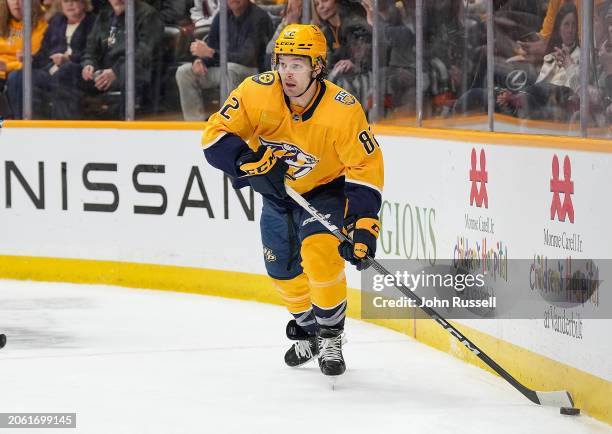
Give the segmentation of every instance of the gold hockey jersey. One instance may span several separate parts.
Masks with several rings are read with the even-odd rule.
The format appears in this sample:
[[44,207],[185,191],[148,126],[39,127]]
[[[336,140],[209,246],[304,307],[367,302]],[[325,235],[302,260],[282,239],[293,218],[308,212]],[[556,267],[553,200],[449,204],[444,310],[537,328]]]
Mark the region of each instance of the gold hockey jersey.
[[[234,163],[235,158],[222,141],[229,133],[240,137],[254,151],[261,145],[272,147],[276,156],[283,159],[289,166],[287,183],[299,193],[304,193],[344,176],[349,206],[354,205],[364,213],[374,214],[378,212],[383,185],[384,176],[382,152],[370,129],[361,105],[351,94],[327,80],[314,83],[318,88],[312,101],[306,108],[293,107],[284,93],[277,72],[266,72],[246,79],[230,95],[221,109],[210,117],[203,134],[202,145],[208,154],[213,148],[218,160],[225,152],[231,160],[226,167]],[[373,200],[379,204],[357,204],[357,202]]]

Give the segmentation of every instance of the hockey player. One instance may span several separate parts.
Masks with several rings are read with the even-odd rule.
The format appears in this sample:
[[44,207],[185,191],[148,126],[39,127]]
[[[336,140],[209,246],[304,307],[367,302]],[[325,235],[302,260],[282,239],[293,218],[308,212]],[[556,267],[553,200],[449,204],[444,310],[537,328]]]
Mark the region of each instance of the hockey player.
[[[208,163],[232,176],[236,189],[249,184],[264,197],[260,225],[265,265],[268,273],[294,319],[286,327],[287,336],[295,342],[285,355],[285,362],[292,367],[299,366],[318,356],[320,370],[326,375],[341,375],[345,370],[342,342],[347,300],[343,258],[362,269],[366,266],[365,255],[374,256],[379,229],[378,215],[383,184],[383,161],[381,151],[369,127],[363,110],[354,97],[341,88],[326,80],[326,40],[319,28],[313,25],[292,24],[286,27],[276,41],[273,58],[273,71],[250,77],[231,93],[220,111],[211,116],[204,132],[202,142]],[[286,195],[285,182],[301,194],[334,224],[345,229],[355,244],[342,243]]]

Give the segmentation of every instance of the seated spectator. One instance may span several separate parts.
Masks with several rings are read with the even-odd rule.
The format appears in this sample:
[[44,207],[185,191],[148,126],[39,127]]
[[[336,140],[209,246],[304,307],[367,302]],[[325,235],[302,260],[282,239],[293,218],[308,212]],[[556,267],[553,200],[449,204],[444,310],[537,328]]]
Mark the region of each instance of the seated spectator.
[[371,95],[372,77],[372,38],[371,29],[363,25],[356,24],[347,28],[347,37],[343,46],[336,52],[339,59],[331,70],[328,79],[337,84],[357,98],[366,111],[370,108],[369,99]]
[[189,19],[189,2],[186,0],[143,0],[159,12],[160,17],[165,26],[176,26],[181,24]]
[[213,18],[219,9],[219,0],[194,0],[194,6],[190,10],[190,16],[192,21],[196,28],[206,27],[210,27],[212,23]]
[[[228,90],[232,91],[242,81],[249,76],[257,73],[259,68],[263,65],[266,46],[273,32],[272,23],[267,13],[259,7],[248,0],[228,0],[227,40],[228,60],[227,70]],[[203,90],[216,88],[220,85],[221,71],[219,64],[219,13],[214,18],[207,42],[200,40],[196,40],[191,44],[190,51],[196,58],[191,64],[187,63],[179,67],[176,72],[176,80],[178,85],[182,110],[184,119],[188,121],[201,121],[207,119],[204,106]]]
[[[577,30],[579,35],[582,27],[582,0],[576,0],[572,2],[571,0],[549,0],[548,7],[540,32],[530,41],[518,41],[518,55],[522,58],[532,63],[539,63],[547,52],[548,43],[554,30],[554,23],[557,15],[563,5],[568,2],[574,3],[577,10]],[[607,0],[594,0],[594,7],[597,9],[603,6]],[[597,41],[600,35],[594,35]],[[595,27],[598,27],[598,23],[595,23]],[[598,14],[594,14],[596,19]]]
[[[580,54],[576,7],[569,1],[560,9],[555,22],[553,31],[549,39],[544,63],[539,71],[534,74],[532,79],[530,73],[525,73],[521,83],[511,86],[507,82],[507,87],[495,88],[496,96],[496,110],[526,118],[562,119],[567,120],[574,110],[577,99],[575,93],[578,89],[579,83],[579,62]],[[454,109],[457,113],[469,113],[486,111],[487,105],[487,89],[481,88],[476,88],[468,91],[456,102]]]
[[323,32],[326,38],[328,46],[328,57],[327,68],[331,71],[339,60],[346,60],[342,63],[341,72],[351,72],[354,67],[348,56],[348,52],[345,47],[349,34],[348,29],[358,26],[368,27],[365,17],[365,11],[360,4],[338,0],[315,0],[314,5],[313,23],[319,26]]
[[497,103],[503,108],[513,109],[520,118],[568,120],[576,109],[577,99],[575,94],[579,85],[579,66],[580,54],[578,30],[578,15],[576,7],[569,1],[559,9],[548,43],[540,72],[535,84],[526,87],[523,92],[515,93],[504,91],[497,96]]
[[[95,21],[95,16],[90,12],[92,8],[91,0],[55,0],[54,9],[60,11],[52,17],[45,32],[41,47],[37,54],[33,57],[32,70],[32,83],[33,111],[47,117],[43,110],[48,106],[49,95],[53,88],[57,86],[56,77],[62,76],[55,74],[63,68],[71,68],[70,64],[79,65],[86,45],[87,37],[91,30]],[[23,76],[22,71],[17,71],[10,75],[7,85],[9,101],[15,118],[22,118],[22,86]],[[76,82],[72,84],[76,86]]]
[[341,86],[354,95],[367,110],[372,83],[371,64],[371,26],[367,23],[365,8],[358,3],[336,0],[315,0],[315,8],[313,16],[313,23],[319,25],[326,38],[328,46],[328,58],[327,67],[330,72],[328,79]]
[[[124,18],[125,0],[108,0],[111,8],[103,9],[95,23],[88,38],[86,48],[80,64],[70,63],[56,72],[57,87],[52,93],[52,114],[55,119],[76,119],[79,115],[81,98],[85,95],[98,95],[111,91],[124,92],[126,79],[125,74],[125,42],[126,35]],[[141,0],[135,0],[135,65],[136,97],[138,101],[150,84],[153,70],[160,50],[163,25],[156,10]],[[120,97],[117,107],[111,107],[109,117],[124,118],[124,97]]]
[[[4,89],[7,79],[14,71],[19,71],[22,67],[23,32],[22,13],[22,5],[23,0],[0,0],[0,93]],[[32,1],[32,22],[33,26],[32,35],[32,54],[34,54],[39,50],[47,24],[43,17],[43,12],[40,4],[36,1]],[[7,107],[0,108],[1,114],[5,116],[9,115]]]

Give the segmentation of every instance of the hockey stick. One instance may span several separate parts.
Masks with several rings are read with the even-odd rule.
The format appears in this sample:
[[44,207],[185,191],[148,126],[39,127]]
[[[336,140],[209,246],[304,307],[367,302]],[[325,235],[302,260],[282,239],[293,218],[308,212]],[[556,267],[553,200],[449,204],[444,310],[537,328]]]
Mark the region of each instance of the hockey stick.
[[[573,401],[569,392],[565,391],[556,391],[546,392],[533,390],[525,386],[521,383],[498,364],[453,326],[444,319],[434,309],[424,306],[420,308],[469,350],[503,378],[532,402],[539,405],[565,407],[573,407]],[[327,220],[327,218],[323,215],[298,193],[290,187],[286,185],[286,191],[291,198],[322,224],[341,241],[353,242],[347,236],[342,233],[340,229]],[[414,300],[420,306],[422,305],[420,297],[409,289],[398,283],[393,286],[404,295]],[[392,275],[389,271],[384,268],[380,263],[373,258],[369,257],[367,259],[376,271],[383,275]]]

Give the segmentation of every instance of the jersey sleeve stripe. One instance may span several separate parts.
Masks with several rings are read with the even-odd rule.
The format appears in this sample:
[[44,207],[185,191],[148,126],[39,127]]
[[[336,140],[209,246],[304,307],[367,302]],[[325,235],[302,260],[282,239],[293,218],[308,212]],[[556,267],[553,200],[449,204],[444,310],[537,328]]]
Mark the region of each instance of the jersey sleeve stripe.
[[367,187],[372,189],[379,193],[382,197],[382,190],[376,186],[372,184],[363,181],[359,181],[346,178],[345,182]]
[[225,132],[221,132],[216,138],[211,141],[207,143],[202,143],[202,148],[205,149],[206,149],[212,146],[218,142],[229,133]]

